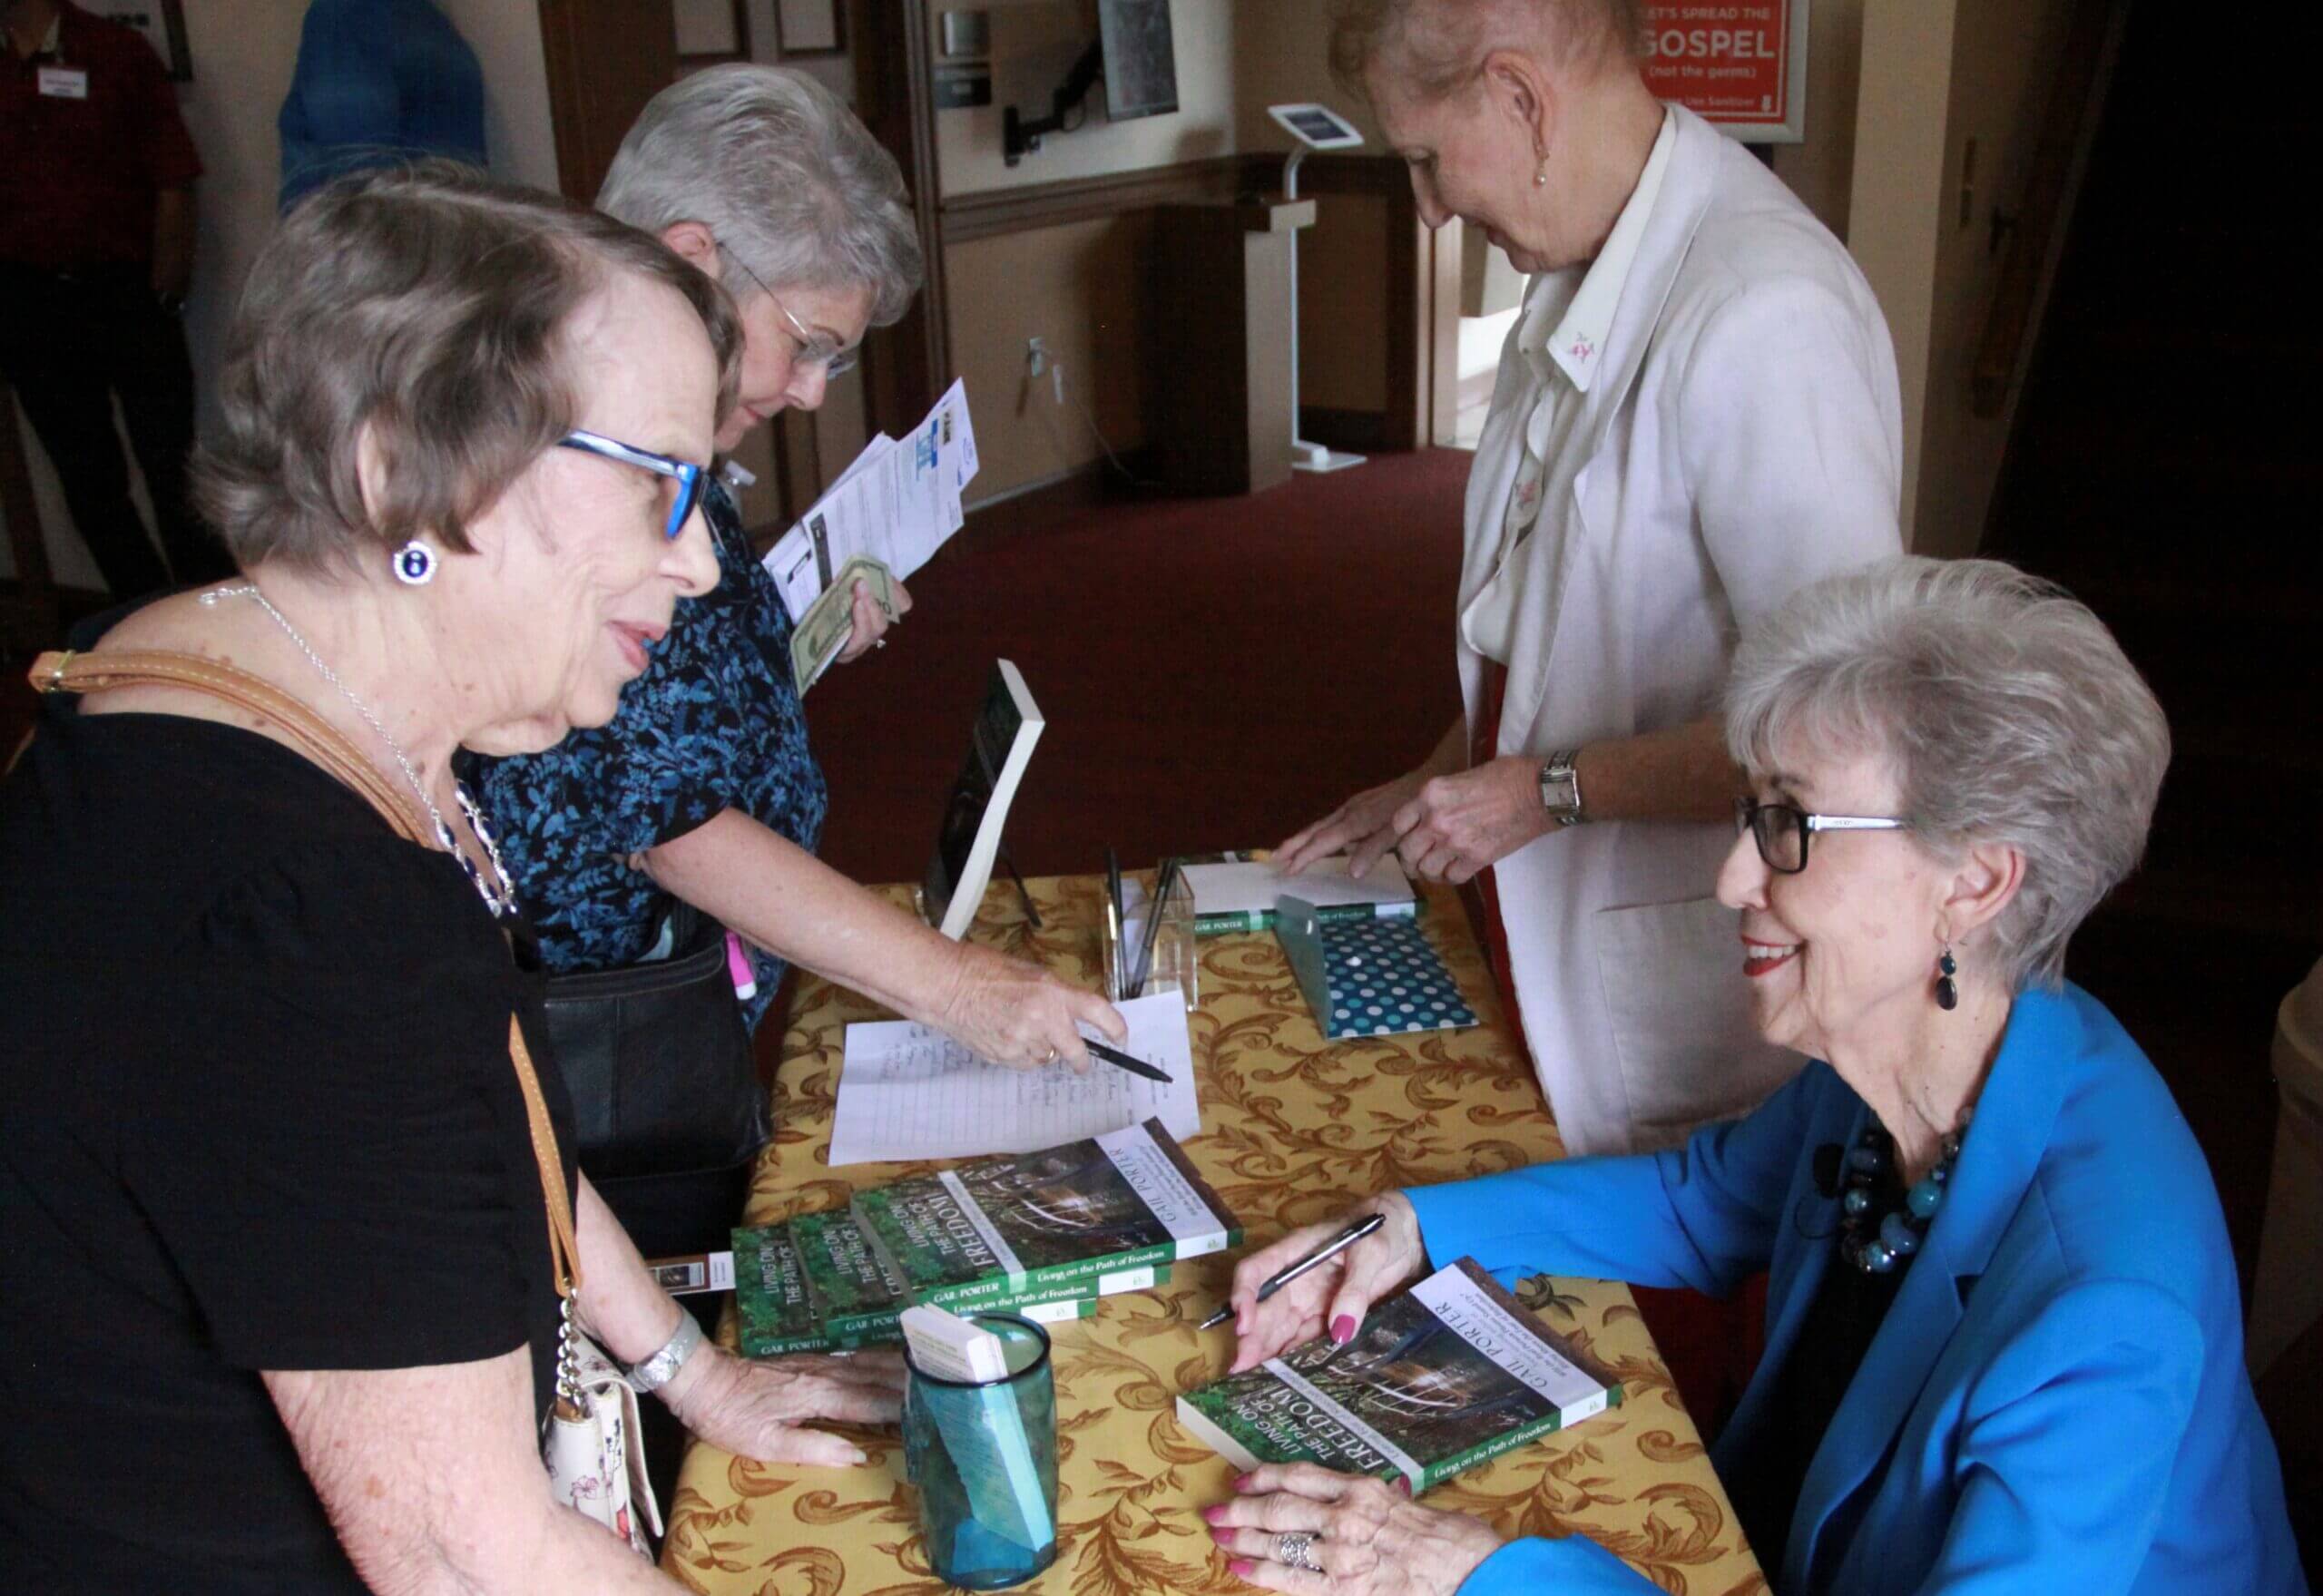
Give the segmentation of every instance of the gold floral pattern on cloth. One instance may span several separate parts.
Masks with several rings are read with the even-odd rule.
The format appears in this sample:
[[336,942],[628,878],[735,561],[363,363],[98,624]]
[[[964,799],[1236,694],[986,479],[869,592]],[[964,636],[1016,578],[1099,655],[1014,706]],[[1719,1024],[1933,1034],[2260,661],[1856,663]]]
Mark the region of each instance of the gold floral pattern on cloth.
[[[1261,934],[1205,939],[1191,1032],[1205,1132],[1188,1150],[1259,1245],[1383,1188],[1444,1181],[1563,1156],[1523,1047],[1505,1018],[1457,896],[1430,887],[1423,923],[1482,1024],[1469,1030],[1325,1043],[1273,935]],[[1198,1510],[1226,1496],[1233,1469],[1175,1423],[1175,1396],[1221,1374],[1231,1334],[1194,1328],[1222,1300],[1237,1253],[1181,1263],[1167,1288],[1103,1300],[1095,1318],[1053,1326],[1060,1454],[1059,1560],[1024,1590],[1090,1596],[1171,1591],[1233,1596],[1251,1589],[1227,1572]],[[1544,1277],[1521,1283],[1520,1297],[1624,1382],[1623,1406],[1511,1454],[1429,1493],[1427,1505],[1475,1513],[1508,1536],[1588,1534],[1675,1596],[1765,1596],[1766,1584],[1626,1286]],[[886,1596],[942,1590],[929,1569],[896,1433],[848,1428],[870,1460],[850,1472],[755,1464],[698,1443],[687,1452],[662,1566],[691,1588],[715,1596]],[[851,1192],[938,1165],[827,1163],[845,1025],[891,1015],[867,1000],[801,973],[776,1090],[778,1134],[759,1165],[746,1218],[758,1224],[844,1203]],[[988,892],[973,935],[1094,987],[1102,884],[1094,876],[1030,883],[1044,929],[1031,931],[1011,886]],[[730,1311],[720,1337],[734,1345]]]

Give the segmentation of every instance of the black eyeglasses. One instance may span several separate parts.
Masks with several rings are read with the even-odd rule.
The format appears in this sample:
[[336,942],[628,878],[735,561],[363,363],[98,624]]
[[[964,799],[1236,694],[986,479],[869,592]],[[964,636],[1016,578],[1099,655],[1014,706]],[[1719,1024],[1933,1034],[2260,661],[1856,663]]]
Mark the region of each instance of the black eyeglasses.
[[1810,836],[1822,831],[1887,831],[1908,829],[1911,822],[1901,818],[1814,814],[1789,804],[1763,804],[1747,797],[1735,799],[1737,831],[1751,833],[1762,861],[1776,873],[1797,874],[1806,869]]
[[699,504],[710,475],[708,467],[640,448],[595,433],[575,429],[559,440],[559,445],[675,479],[679,486],[662,533],[666,539],[675,541]]

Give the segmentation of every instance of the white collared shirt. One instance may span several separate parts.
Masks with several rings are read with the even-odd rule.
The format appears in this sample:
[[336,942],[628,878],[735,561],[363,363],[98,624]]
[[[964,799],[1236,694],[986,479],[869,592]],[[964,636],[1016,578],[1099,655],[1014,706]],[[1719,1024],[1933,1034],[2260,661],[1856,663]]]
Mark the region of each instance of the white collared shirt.
[[[1524,455],[1505,518],[1500,558],[1502,564],[1537,524],[1547,464],[1565,444],[1582,407],[1576,401],[1589,391],[1676,143],[1676,120],[1667,112],[1640,178],[1594,260],[1533,278],[1511,348],[1529,366],[1535,396],[1523,434]],[[1461,619],[1466,641],[1478,653],[1504,663],[1509,660],[1520,585],[1494,578]]]

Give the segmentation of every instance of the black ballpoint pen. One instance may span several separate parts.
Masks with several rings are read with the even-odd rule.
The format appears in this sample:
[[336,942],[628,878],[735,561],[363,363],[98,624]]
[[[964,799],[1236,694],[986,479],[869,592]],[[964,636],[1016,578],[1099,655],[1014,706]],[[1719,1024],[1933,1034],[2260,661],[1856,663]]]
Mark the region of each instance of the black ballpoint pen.
[[[1385,1223],[1385,1216],[1375,1212],[1352,1225],[1320,1248],[1267,1279],[1259,1289],[1256,1300],[1262,1302],[1292,1281],[1379,1229]],[[1205,1330],[1217,1327],[1234,1317],[1230,1303],[1203,1320],[1199,1327]]]
[[1157,1067],[1103,1043],[1084,1038],[1084,1044],[1093,1055],[1124,1071],[1158,1082],[1168,1083],[1172,1078]]

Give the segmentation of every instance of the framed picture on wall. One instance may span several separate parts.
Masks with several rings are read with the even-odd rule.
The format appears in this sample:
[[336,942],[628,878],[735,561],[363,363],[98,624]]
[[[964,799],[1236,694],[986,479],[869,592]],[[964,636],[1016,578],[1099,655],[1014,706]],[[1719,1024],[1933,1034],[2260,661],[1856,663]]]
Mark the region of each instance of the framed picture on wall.
[[678,63],[681,69],[750,59],[750,35],[746,0],[674,0],[672,6]]
[[95,14],[127,25],[144,38],[160,58],[172,82],[190,83],[193,77],[181,0],[96,0],[90,7]]
[[845,44],[841,0],[777,0],[775,5],[779,51],[784,56],[843,54]]

